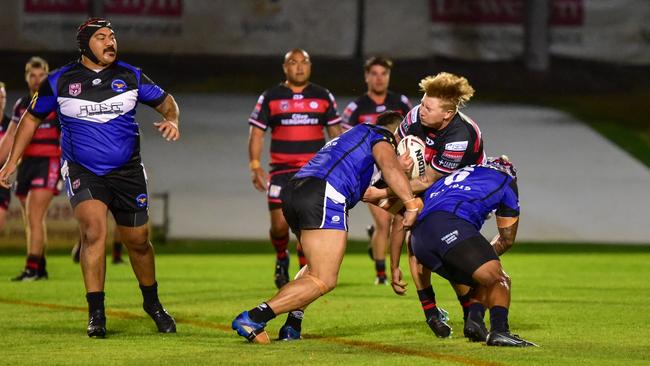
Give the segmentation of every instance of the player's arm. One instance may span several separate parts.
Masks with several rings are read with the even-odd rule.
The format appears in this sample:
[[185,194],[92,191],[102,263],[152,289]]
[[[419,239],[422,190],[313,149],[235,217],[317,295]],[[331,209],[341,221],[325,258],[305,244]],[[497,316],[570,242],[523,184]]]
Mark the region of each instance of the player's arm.
[[[409,184],[412,192],[416,194],[426,191],[433,183],[444,176],[443,174],[434,170],[427,166],[425,172],[425,176],[409,180]],[[369,187],[364,194],[363,201],[373,203],[377,202],[385,198],[395,197],[396,195],[392,188],[390,187],[383,188]]]
[[13,144],[15,135],[17,128],[17,123],[10,122],[4,135],[0,141],[0,162],[4,163],[5,162]]
[[178,105],[171,94],[167,94],[163,100],[155,109],[163,118],[163,120],[153,124],[162,133],[162,137],[168,141],[176,141],[180,138],[179,125],[179,114],[180,114]]
[[404,225],[407,230],[414,224],[418,214],[422,207],[422,201],[414,197],[409,182],[403,172],[392,145],[386,141],[381,141],[374,144],[372,151],[375,160],[380,170],[385,181],[395,194],[398,197],[402,200],[406,209],[404,216]]
[[[16,169],[18,163],[25,149],[29,144],[34,134],[42,120],[33,115],[28,111],[26,111],[21,118],[17,128],[16,127],[12,146],[6,161],[0,171],[0,185],[6,188],[9,188],[9,177]],[[5,139],[3,137],[3,144]]]
[[518,228],[519,218],[517,217],[506,217],[496,216],[496,220],[499,233],[494,237],[491,243],[495,251],[499,256],[509,250],[514,244]]
[[258,191],[263,192],[266,190],[267,180],[265,172],[261,165],[261,157],[264,141],[264,130],[251,125],[249,131],[248,149],[249,155],[249,167],[251,171],[251,176],[253,185]]
[[405,295],[407,283],[403,279],[401,270],[399,266],[400,262],[403,245],[406,234],[403,226],[401,220],[392,220],[390,235],[389,235],[391,267],[391,285],[395,293],[401,296]]

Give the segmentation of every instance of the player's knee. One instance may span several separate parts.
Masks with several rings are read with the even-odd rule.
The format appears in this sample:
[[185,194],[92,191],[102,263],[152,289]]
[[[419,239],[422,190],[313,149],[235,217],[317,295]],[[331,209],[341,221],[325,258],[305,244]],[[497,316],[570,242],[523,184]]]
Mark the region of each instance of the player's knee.
[[272,223],[270,230],[270,233],[271,237],[276,238],[280,238],[284,237],[288,235],[289,228],[287,224],[277,223]]
[[323,275],[318,276],[311,274],[304,276],[308,278],[318,286],[321,296],[331,291],[336,287],[337,283],[337,276]]
[[133,252],[137,254],[145,254],[150,250],[151,246],[149,239],[146,235],[133,235],[127,238],[123,238],[122,241],[128,248],[129,252]]
[[105,237],[106,233],[105,229],[99,224],[95,225],[85,225],[81,230],[82,244],[86,246],[91,246],[100,244]]

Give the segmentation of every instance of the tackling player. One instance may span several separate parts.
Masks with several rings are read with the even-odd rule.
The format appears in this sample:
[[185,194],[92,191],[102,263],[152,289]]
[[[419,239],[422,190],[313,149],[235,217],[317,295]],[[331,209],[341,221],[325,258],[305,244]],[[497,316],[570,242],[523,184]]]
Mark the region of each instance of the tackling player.
[[[26,264],[22,272],[11,281],[30,281],[44,279],[48,277],[45,254],[47,235],[45,219],[52,197],[59,194],[60,168],[60,161],[61,151],[59,146],[60,126],[56,111],[52,111],[43,117],[43,121],[36,130],[29,144],[25,149],[17,173],[15,193],[21,203],[25,225],[27,252]],[[15,104],[11,122],[0,146],[0,162],[4,162],[14,141],[19,122],[49,71],[49,65],[45,60],[39,57],[33,57],[25,64],[25,77],[29,90],[29,95],[21,98]]]
[[[347,130],[360,123],[368,123],[375,124],[377,116],[381,113],[391,110],[399,113],[403,118],[412,107],[407,97],[393,92],[388,89],[393,63],[390,59],[374,56],[366,60],[364,67],[364,76],[367,87],[367,93],[357,98],[346,107],[342,116],[342,127]],[[372,252],[372,257],[375,262],[376,284],[386,284],[385,261],[386,251],[388,244],[389,233],[392,220],[392,215],[377,206],[368,204],[369,210],[373,218],[374,224],[370,230],[371,234],[370,244]]]
[[134,117],[137,103],[148,104],[163,116],[163,120],[153,124],[167,141],[176,141],[180,136],[178,128],[179,110],[174,98],[155,84],[139,69],[117,59],[117,42],[110,21],[94,17],[79,26],[76,38],[81,55],[79,61],[70,63],[49,75],[33,98],[20,122],[9,158],[0,171],[0,185],[9,186],[8,181],[27,145],[44,118],[57,109],[61,123],[62,171],[68,195],[80,228],[82,246],[81,263],[89,309],[88,336],[104,337],[106,333],[106,320],[104,307],[105,247],[108,210],[112,213],[129,254],[131,263],[142,293],[144,310],[155,322],[159,332],[176,332],[175,322],[161,304],[158,297],[153,248],[148,237],[148,196],[146,174],[140,157],[139,140],[139,129]]
[[[328,90],[309,81],[311,73],[311,61],[308,53],[301,49],[292,49],[285,54],[283,68],[287,80],[267,90],[259,97],[256,105],[248,121],[250,125],[248,146],[252,183],[258,191],[267,193],[268,205],[271,221],[270,236],[271,242],[276,252],[275,285],[279,289],[289,281],[289,254],[287,247],[289,240],[289,227],[282,213],[281,192],[288,182],[298,170],[312,158],[325,143],[324,127],[332,139],[341,133],[340,122],[334,97]],[[260,163],[265,131],[271,128],[270,165],[270,173],[268,178]],[[306,261],[298,243],[298,254],[301,267],[305,265]]]
[[241,336],[252,342],[269,343],[268,335],[264,329],[268,321],[283,313],[292,312],[280,332],[280,340],[300,339],[300,330],[292,326],[291,317],[301,319],[304,308],[321,296],[334,289],[345,250],[347,239],[348,211],[360,201],[377,168],[382,171],[384,179],[406,206],[404,225],[410,228],[421,207],[422,201],[414,197],[396,154],[394,137],[390,129],[384,127],[383,120],[393,120],[390,111],[385,118],[378,117],[377,125],[360,124],[325,145],[290,181],[283,193],[283,211],[292,230],[302,243],[308,263],[298,274],[297,278],[286,285],[271,299],[248,311],[241,312],[232,322],[232,327]]
[[[499,256],[508,250],[514,243],[517,231],[520,212],[515,168],[506,157],[488,159],[484,164],[467,166],[436,182],[424,194],[424,207],[412,231],[410,247],[418,262],[430,271],[434,271],[451,282],[474,287],[475,296],[487,305],[490,311],[490,330],[486,342],[488,346],[513,346],[522,347],[535,345],[510,333],[508,322],[508,312],[511,296],[511,280],[502,268]],[[495,209],[499,233],[490,244],[479,232],[486,217]],[[398,267],[393,273],[393,286],[398,294],[406,290]],[[473,321],[471,316],[468,321]]]

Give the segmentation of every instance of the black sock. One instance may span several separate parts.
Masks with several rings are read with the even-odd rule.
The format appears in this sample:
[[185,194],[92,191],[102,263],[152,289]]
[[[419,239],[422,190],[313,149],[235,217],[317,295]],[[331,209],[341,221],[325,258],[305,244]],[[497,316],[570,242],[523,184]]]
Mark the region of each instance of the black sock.
[[471,296],[472,291],[470,291],[466,294],[461,296],[457,296],[457,298],[462,308],[463,312],[463,318],[464,322],[467,318],[469,313],[469,308],[471,304],[470,302]]
[[486,309],[485,309],[484,305],[479,302],[476,302],[469,305],[469,317],[476,320],[483,319],[485,314]]
[[112,253],[113,259],[117,259],[121,258],[122,254],[122,243],[117,241],[116,240],[113,244],[113,249]]
[[34,255],[28,255],[26,262],[26,268],[28,268],[37,271],[37,272],[42,270],[42,257]]
[[293,328],[300,333],[301,329],[301,324],[304,316],[304,312],[301,310],[294,310],[289,313],[286,320],[285,325],[291,326]]
[[89,310],[89,314],[97,310],[101,310],[103,313],[104,309],[104,302],[105,294],[102,290],[101,292],[89,292],[86,294],[86,298],[88,303]]
[[385,268],[385,260],[375,260],[375,265],[376,273],[377,277],[386,277]]
[[417,293],[423,309],[426,319],[428,319],[432,316],[438,316],[439,312],[436,306],[435,294],[431,286],[421,290],[418,290]]
[[491,327],[490,332],[506,332],[509,330],[508,321],[508,308],[500,306],[493,306],[490,310],[490,319]]
[[157,282],[153,282],[155,284],[148,286],[139,285],[142,293],[143,299],[145,304],[149,304],[151,305],[155,304],[159,304],[159,300],[157,290]]
[[276,315],[267,303],[264,302],[258,306],[250,310],[249,311],[249,316],[252,321],[258,323],[265,323],[272,319],[276,317]]

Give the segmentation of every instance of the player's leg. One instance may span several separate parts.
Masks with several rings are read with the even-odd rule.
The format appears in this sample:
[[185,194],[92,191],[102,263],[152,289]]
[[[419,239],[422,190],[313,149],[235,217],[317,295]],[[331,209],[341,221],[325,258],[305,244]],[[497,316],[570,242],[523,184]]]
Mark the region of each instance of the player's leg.
[[[287,318],[284,324],[280,329],[278,339],[286,341],[299,340],[301,339],[302,322],[304,318],[304,312],[308,306],[305,306],[300,308],[292,310],[287,313]],[[306,265],[301,268],[299,272],[295,275],[294,280],[296,280],[302,277],[307,274],[309,269],[308,265]]]
[[119,264],[124,263],[122,256],[123,246],[120,234],[120,232],[116,224],[116,226],[113,231],[113,235],[112,256],[112,263],[115,264]]
[[385,261],[392,219],[392,215],[385,210],[373,204],[367,204],[369,210],[373,218],[374,224],[374,230],[371,239],[371,243],[373,258],[375,265],[376,277],[375,284],[387,285],[386,266]]
[[289,227],[283,215],[281,207],[278,207],[270,210],[271,226],[269,233],[271,241],[276,253],[276,259],[274,277],[274,281],[277,288],[280,288],[289,282],[289,264],[290,258],[288,249],[289,237]]
[[53,190],[40,188],[30,190],[27,196],[25,207],[26,218],[29,228],[29,245],[28,256],[39,258],[38,276],[42,278],[47,278],[46,261],[45,254],[47,235],[45,218],[50,204],[54,195]]
[[9,208],[10,200],[10,190],[0,186],[0,232],[1,234],[4,230],[6,223]]

